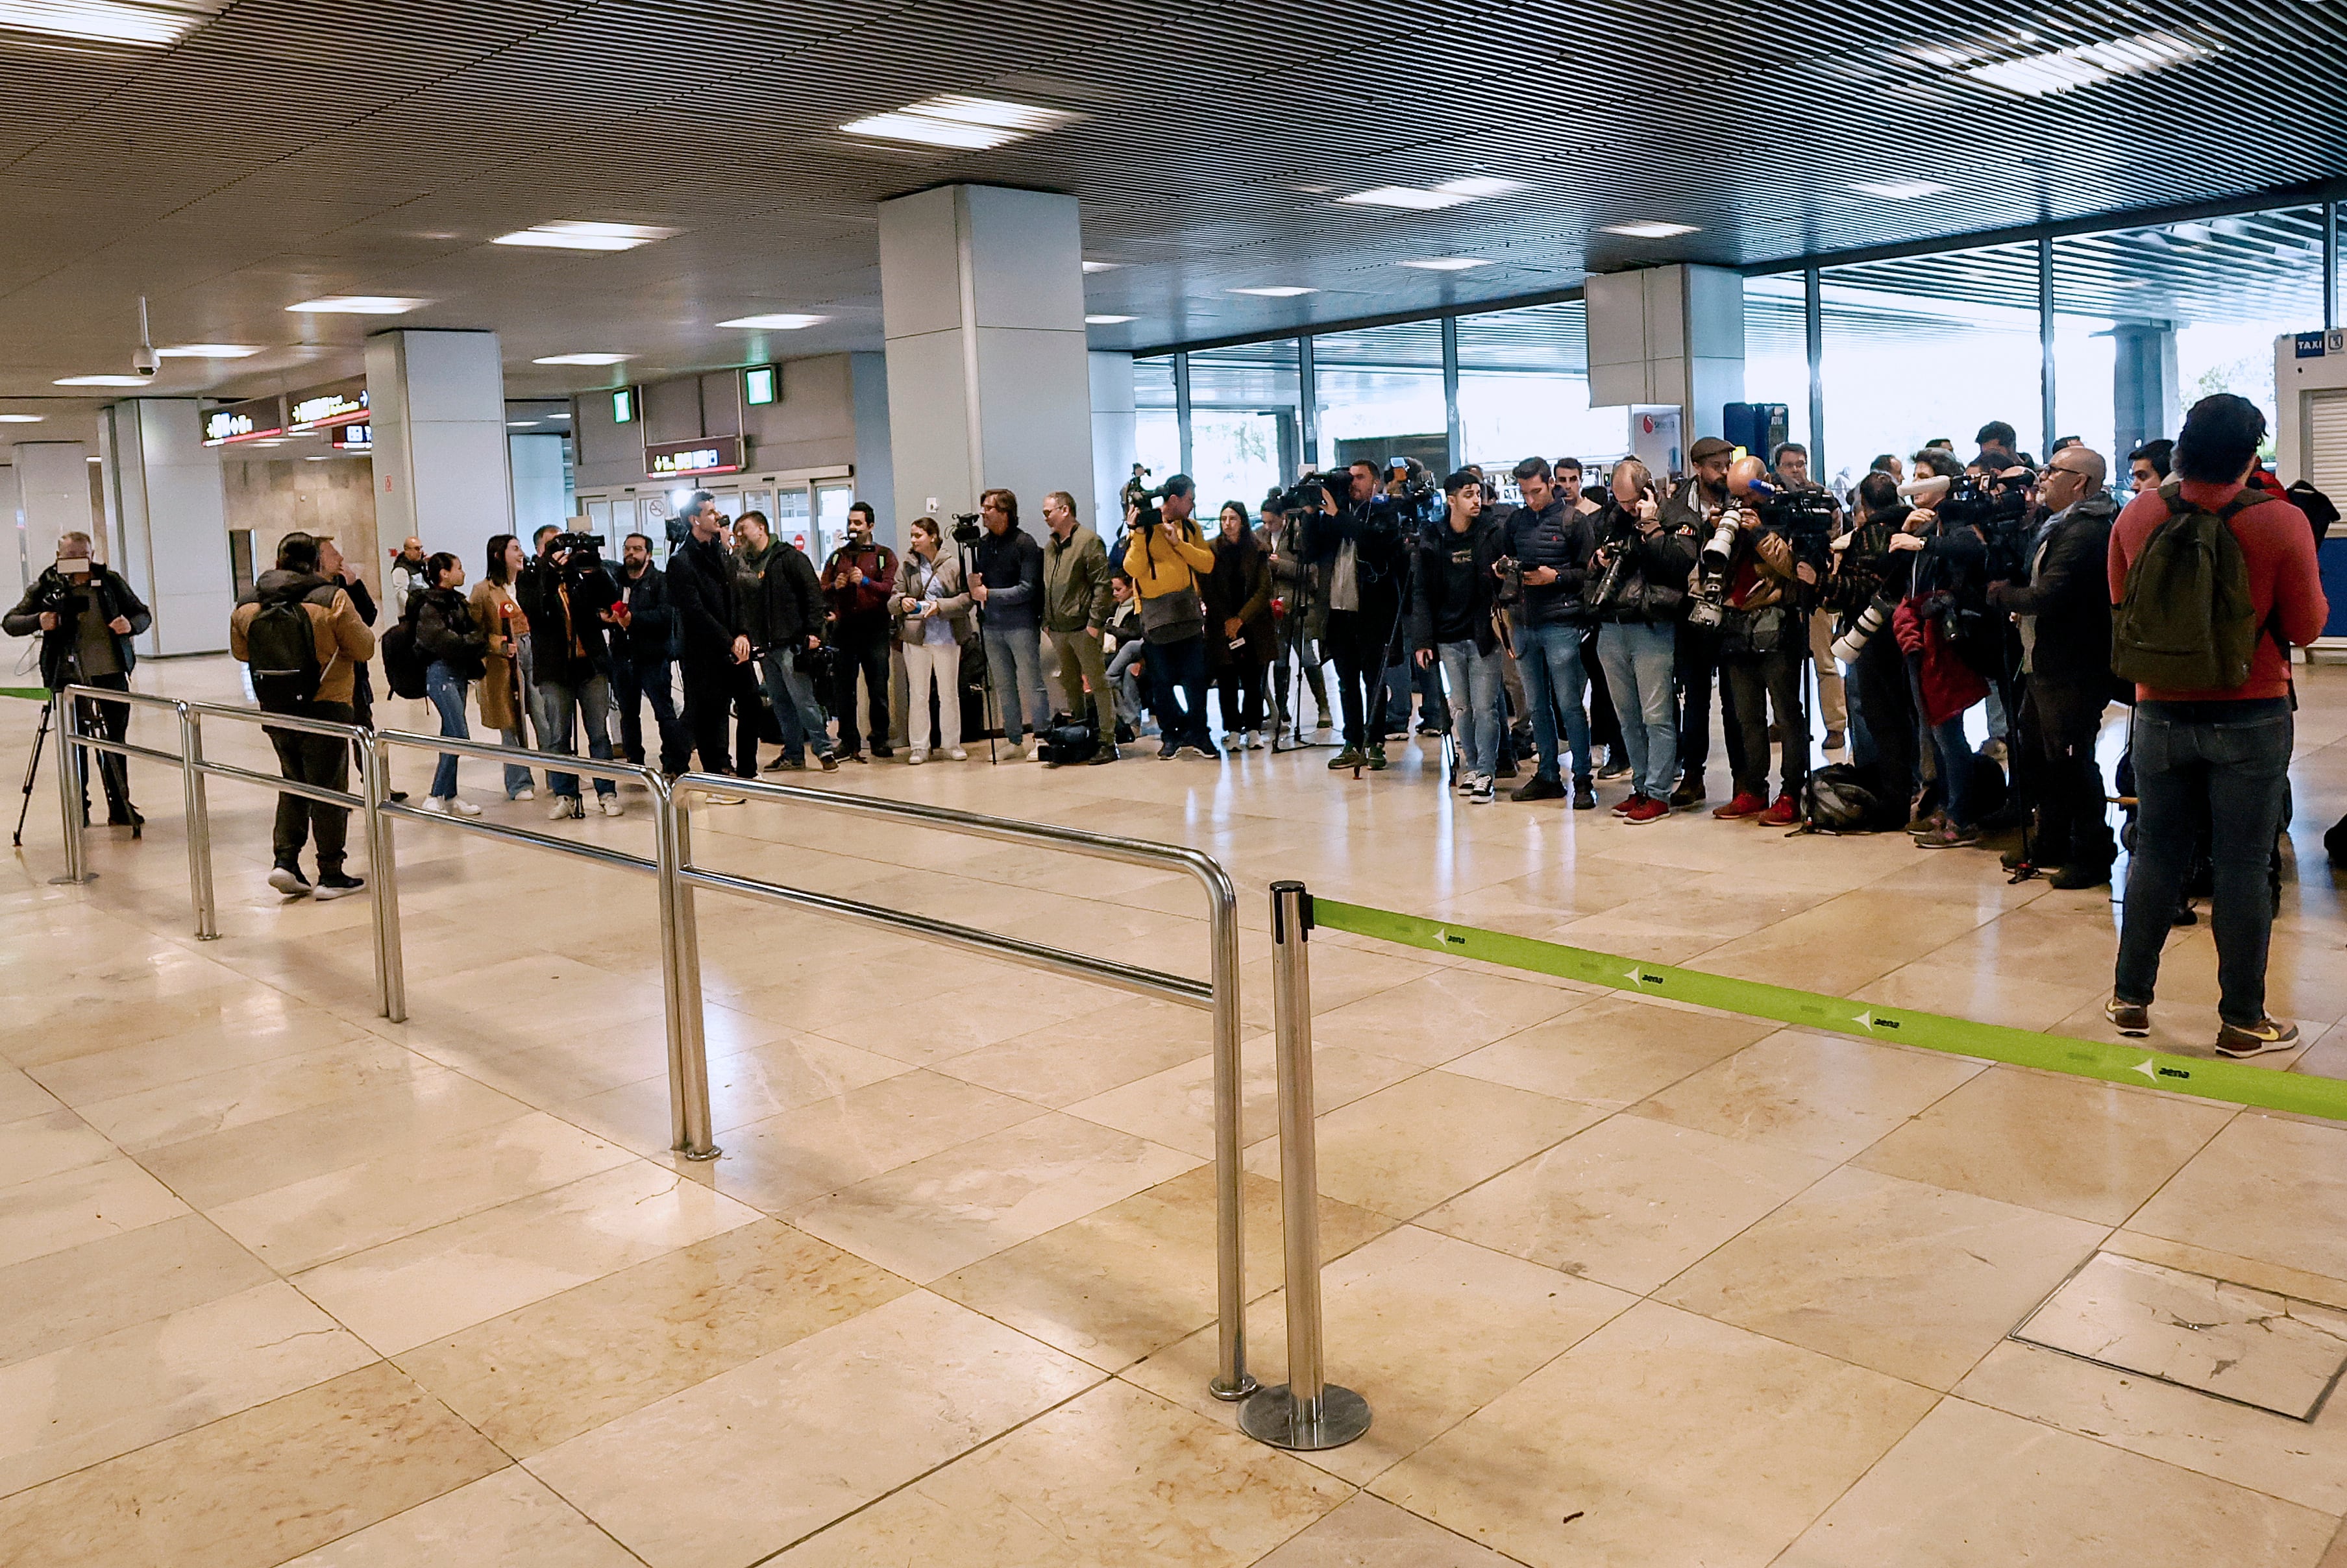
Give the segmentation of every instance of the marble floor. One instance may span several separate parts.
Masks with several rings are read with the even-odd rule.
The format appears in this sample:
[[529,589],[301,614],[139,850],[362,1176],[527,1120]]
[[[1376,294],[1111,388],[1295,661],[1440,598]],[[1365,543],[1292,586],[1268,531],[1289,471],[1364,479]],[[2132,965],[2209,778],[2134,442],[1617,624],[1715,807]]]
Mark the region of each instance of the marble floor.
[[[399,828],[410,1020],[374,1015],[366,899],[284,903],[264,885],[270,795],[226,783],[210,792],[221,938],[192,939],[176,778],[139,767],[146,839],[92,832],[93,886],[61,889],[54,794],[44,781],[0,908],[0,1564],[807,1568],[820,1565],[1901,1568],[2347,1568],[2347,1400],[2301,1420],[2178,1384],[2229,1374],[2158,1322],[2130,1339],[2131,1372],[2007,1336],[2100,1255],[2040,1333],[2094,1340],[2093,1314],[2144,1279],[2296,1358],[2259,1377],[2303,1407],[2347,1307],[2347,1128],[1704,1013],[1323,932],[1313,943],[1328,1367],[1377,1411],[1361,1442],[1306,1460],[1254,1444],[1204,1392],[1214,1348],[1210,1091],[1204,1015],[793,912],[700,897],[718,1162],[672,1159],[651,879],[415,823]],[[1550,805],[1467,806],[1439,788],[1428,742],[1383,777],[1333,779],[1314,753],[1064,771],[973,763],[848,769],[825,785],[1191,844],[1221,858],[1243,888],[1251,1357],[1266,1383],[1283,1366],[1266,885],[1293,876],[1330,895],[1644,958],[2097,1038],[2116,913],[2107,894],[2008,885],[1993,855],[1676,819],[1641,830]],[[703,862],[1194,975],[1205,959],[1200,896],[1185,878],[810,811],[755,805],[695,813]],[[2300,1020],[2308,1044],[2270,1068],[2347,1077],[2347,918],[2317,840],[2347,797],[2347,672],[2305,676],[2291,879],[2274,943],[2272,1009]],[[2204,1055],[2213,1034],[2214,957],[2205,923],[2170,944],[2155,1044]],[[146,690],[234,700],[234,667],[212,659],[142,667]],[[560,830],[644,851],[648,812],[630,811]],[[20,776],[36,709],[0,704],[0,768]],[[548,825],[468,763],[466,790],[496,819]],[[267,767],[258,737],[218,727],[213,754]]]

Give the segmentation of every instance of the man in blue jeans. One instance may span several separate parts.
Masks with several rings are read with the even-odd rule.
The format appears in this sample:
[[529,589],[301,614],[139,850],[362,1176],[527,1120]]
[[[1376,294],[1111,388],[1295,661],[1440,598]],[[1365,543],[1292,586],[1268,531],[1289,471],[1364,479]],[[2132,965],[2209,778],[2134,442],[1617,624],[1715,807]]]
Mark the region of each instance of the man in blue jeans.
[[[519,576],[515,595],[530,624],[535,665],[534,715],[541,752],[577,755],[577,729],[583,723],[591,759],[611,761],[610,659],[606,629],[620,624],[613,608],[621,602],[620,592],[597,555],[575,561],[569,550],[559,547],[564,535],[547,535],[538,556]],[[549,819],[584,816],[579,776],[548,770]],[[599,777],[595,782],[599,810],[607,817],[624,815],[613,780]]]
[[2220,994],[2217,1052],[2237,1058],[2296,1048],[2298,1026],[2266,1012],[2266,971],[2273,909],[2268,874],[2286,803],[2293,736],[2288,644],[2311,644],[2328,618],[2311,530],[2297,507],[2244,487],[2265,434],[2265,416],[2252,403],[2223,393],[2194,405],[2175,444],[2170,483],[2136,495],[2113,527],[2108,557],[2108,591],[2123,611],[2114,648],[2127,653],[2129,574],[2157,529],[2195,512],[2213,512],[2238,539],[2245,565],[2256,641],[2247,680],[2227,689],[2172,690],[2137,681],[2132,745],[2138,816],[2111,999],[2106,1013],[2121,1035],[2146,1036],[2161,952],[2184,883],[2200,818],[2209,823],[2214,876],[2212,909]]
[[690,769],[692,740],[674,704],[671,674],[678,628],[668,601],[665,574],[651,568],[649,536],[633,532],[625,538],[620,587],[625,611],[613,636],[610,662],[612,696],[620,716],[620,750],[628,762],[641,765],[646,757],[641,729],[641,704],[650,702],[657,730],[661,772],[673,776]]
[[[1043,680],[1040,644],[1045,558],[1037,541],[1019,526],[1017,496],[1008,489],[992,488],[981,497],[983,532],[970,559],[971,596],[980,607],[980,622],[990,687],[1013,759],[1039,760],[1052,712]],[[1028,728],[1034,732],[1023,753],[1019,750]]]
[[1584,703],[1587,679],[1582,661],[1582,641],[1589,619],[1582,593],[1595,538],[1589,518],[1557,495],[1548,460],[1535,456],[1522,460],[1512,471],[1524,503],[1507,518],[1507,554],[1522,567],[1522,596],[1513,610],[1514,648],[1532,714],[1539,760],[1534,777],[1512,793],[1519,803],[1564,798],[1556,713],[1562,711],[1573,765],[1573,809],[1595,808],[1590,735]]

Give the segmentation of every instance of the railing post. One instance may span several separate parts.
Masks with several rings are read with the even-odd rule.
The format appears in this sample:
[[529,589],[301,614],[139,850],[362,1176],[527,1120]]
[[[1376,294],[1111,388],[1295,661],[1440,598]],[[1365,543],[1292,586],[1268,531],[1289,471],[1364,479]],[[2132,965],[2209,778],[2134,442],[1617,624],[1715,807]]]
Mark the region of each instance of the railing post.
[[1312,916],[1310,897],[1301,883],[1286,880],[1271,886],[1276,1071],[1281,1163],[1288,1383],[1256,1393],[1240,1411],[1240,1425],[1249,1435],[1274,1446],[1304,1451],[1334,1449],[1359,1438],[1370,1426],[1371,1411],[1360,1394],[1325,1381],[1317,1215],[1317,1162],[1307,944]]
[[78,701],[61,687],[53,699],[58,734],[56,754],[65,862],[64,875],[49,879],[52,886],[77,886],[88,883],[96,876],[87,869],[82,816],[84,758],[79,745]]
[[179,723],[184,816],[188,845],[190,894],[196,922],[196,937],[202,942],[219,938],[211,863],[206,785],[200,767],[203,758],[200,717],[186,701],[175,702]]
[[1213,991],[1214,1153],[1216,1190],[1218,1368],[1209,1386],[1210,1395],[1227,1403],[1248,1399],[1258,1388],[1246,1365],[1242,1140],[1242,1076],[1238,936],[1235,890],[1219,866],[1208,861],[1214,875],[1204,877],[1210,899],[1210,979]]
[[682,876],[692,856],[688,813],[674,786],[654,772],[644,775],[653,794],[656,815],[656,853],[670,1067],[673,1149],[691,1161],[713,1160],[723,1152],[712,1143],[693,890]]
[[381,1013],[389,1022],[405,1022],[403,942],[401,938],[394,823],[384,809],[389,795],[388,748],[373,731],[361,730],[359,743],[364,826],[369,861],[369,882],[375,942],[375,966]]

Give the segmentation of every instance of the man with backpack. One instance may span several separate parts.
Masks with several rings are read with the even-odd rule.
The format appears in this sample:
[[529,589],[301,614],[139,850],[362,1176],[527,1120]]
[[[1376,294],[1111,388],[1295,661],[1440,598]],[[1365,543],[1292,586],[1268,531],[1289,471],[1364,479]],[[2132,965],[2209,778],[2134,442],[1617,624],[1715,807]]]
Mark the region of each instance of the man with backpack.
[[2112,670],[2137,685],[2132,749],[2139,815],[2108,1018],[2122,1035],[2146,1036],[2161,953],[2202,816],[2210,825],[2220,1027],[2214,1049],[2231,1058],[2296,1048],[2298,1027],[2266,1013],[2265,982],[2273,905],[2268,873],[2285,804],[2294,732],[2288,645],[2311,643],[2328,619],[2311,534],[2296,507],[2244,485],[2267,430],[2263,413],[2244,398],[2222,393],[2199,401],[2188,413],[2173,451],[2173,478],[2131,500],[2113,528],[2106,569],[2114,611]]
[[[321,575],[319,541],[298,530],[281,538],[274,564],[241,600],[231,619],[231,653],[249,667],[252,689],[261,710],[347,724],[354,723],[354,671],[373,656],[376,641],[344,591]],[[343,873],[348,808],[281,793],[273,829],[271,886],[290,897],[309,895],[314,886],[302,873],[298,857],[314,835],[318,874],[313,892],[322,902],[361,891],[364,883]],[[265,729],[286,780],[339,793],[348,789],[351,748],[342,738],[291,730]]]

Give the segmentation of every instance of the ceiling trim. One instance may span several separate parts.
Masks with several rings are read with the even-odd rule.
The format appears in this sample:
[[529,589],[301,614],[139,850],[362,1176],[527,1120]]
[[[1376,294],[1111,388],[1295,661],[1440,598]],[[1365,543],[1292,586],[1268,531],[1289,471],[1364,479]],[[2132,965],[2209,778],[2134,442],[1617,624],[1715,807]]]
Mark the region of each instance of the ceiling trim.
[[1481,314],[1582,300],[1584,291],[1582,285],[1452,304],[1431,309],[1407,310],[1215,338],[1194,340],[1160,346],[1132,349],[1134,358],[1153,357],[1174,353],[1190,353],[1431,321]]

